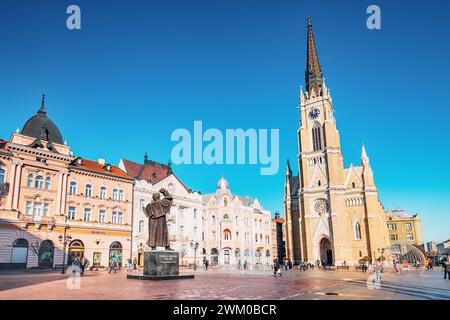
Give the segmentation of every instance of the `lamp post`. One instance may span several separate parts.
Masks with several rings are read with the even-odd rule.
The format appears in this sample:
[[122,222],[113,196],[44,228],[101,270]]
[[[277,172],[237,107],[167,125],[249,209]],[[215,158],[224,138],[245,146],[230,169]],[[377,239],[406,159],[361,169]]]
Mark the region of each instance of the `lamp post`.
[[69,242],[72,238],[71,236],[67,234],[67,230],[71,228],[68,226],[67,225],[64,229],[64,235],[60,234],[59,237],[59,241],[62,245],[63,243],[63,261],[61,273],[64,274],[65,274],[65,269],[66,251],[66,247]]
[[196,252],[199,246],[199,243],[197,242],[193,243],[195,242],[191,241],[191,249],[193,246],[194,250],[194,271],[198,270],[197,269],[196,256]]

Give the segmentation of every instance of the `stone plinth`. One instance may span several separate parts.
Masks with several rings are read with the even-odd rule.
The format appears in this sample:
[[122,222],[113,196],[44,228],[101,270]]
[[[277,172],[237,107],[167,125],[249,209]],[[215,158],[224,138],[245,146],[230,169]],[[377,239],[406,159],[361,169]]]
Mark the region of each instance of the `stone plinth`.
[[174,251],[156,250],[144,252],[144,267],[143,274],[136,274],[138,275],[129,274],[127,277],[131,279],[150,280],[162,280],[181,279],[194,278],[194,275],[179,275],[179,253]]

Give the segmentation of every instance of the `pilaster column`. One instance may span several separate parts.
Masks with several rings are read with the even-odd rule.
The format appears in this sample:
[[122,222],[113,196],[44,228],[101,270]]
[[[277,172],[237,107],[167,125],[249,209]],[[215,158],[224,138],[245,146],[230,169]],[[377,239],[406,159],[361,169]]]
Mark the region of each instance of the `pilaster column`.
[[16,173],[17,164],[14,161],[11,166],[11,167],[9,175],[9,191],[7,201],[7,209],[12,209],[14,192],[14,185]]
[[14,209],[18,210],[19,206],[19,196],[21,180],[21,176],[23,163],[21,163],[17,162],[16,165],[17,165],[15,177],[14,194],[13,205],[13,209]]
[[61,171],[58,177],[58,181],[57,188],[58,186],[57,193],[57,200],[56,204],[57,204],[56,208],[56,212],[57,214],[61,214],[61,210],[62,196],[63,187],[62,185],[64,173],[62,172]]
[[66,209],[67,195],[67,191],[68,177],[69,173],[67,172],[63,172],[62,181],[62,186],[61,195],[62,193],[61,209],[60,213],[63,215],[66,215]]

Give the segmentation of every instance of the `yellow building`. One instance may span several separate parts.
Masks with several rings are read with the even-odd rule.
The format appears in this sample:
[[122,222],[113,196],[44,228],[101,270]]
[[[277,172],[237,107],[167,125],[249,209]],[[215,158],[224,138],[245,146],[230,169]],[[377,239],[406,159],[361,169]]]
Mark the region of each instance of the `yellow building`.
[[287,253],[289,258],[296,263],[302,261],[315,262],[319,260],[331,265],[355,264],[364,257],[379,258],[390,247],[385,213],[379,199],[369,158],[363,145],[359,166],[344,167],[339,134],[336,124],[331,96],[323,78],[322,70],[317,53],[310,19],[308,19],[307,42],[307,65],[305,74],[306,90],[300,89],[300,126],[298,130],[298,145],[299,149],[298,160],[299,175],[294,177],[288,161],[286,175],[284,205],[287,231]]
[[[107,163],[103,160],[96,161],[75,157],[64,141],[58,127],[48,118],[43,99],[39,112],[27,121],[21,132],[13,133],[8,141],[0,140],[0,227],[0,268],[56,267],[63,263],[63,257],[68,261],[76,256],[85,257],[96,267],[107,266],[111,256],[116,256],[120,262],[130,256],[132,198],[133,179],[120,169]],[[64,235],[66,235],[67,250],[63,250],[64,245]]]
[[421,219],[419,214],[412,215],[408,214],[405,210],[399,208],[399,209],[387,211],[386,213],[387,219],[387,224],[389,232],[389,238],[392,246],[401,246],[401,252],[406,252],[406,245],[412,245],[419,246],[424,248],[424,244],[423,231],[421,223]]

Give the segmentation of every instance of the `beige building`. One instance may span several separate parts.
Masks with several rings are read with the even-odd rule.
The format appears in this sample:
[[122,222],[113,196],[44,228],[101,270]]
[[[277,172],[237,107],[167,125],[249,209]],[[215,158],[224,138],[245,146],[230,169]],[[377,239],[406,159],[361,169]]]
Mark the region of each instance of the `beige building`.
[[422,228],[420,215],[418,213],[414,215],[409,214],[404,210],[399,208],[399,209],[387,211],[386,213],[387,219],[387,224],[389,232],[389,238],[392,246],[399,248],[393,248],[393,252],[397,252],[400,248],[400,252],[406,252],[407,250],[406,245],[412,245],[422,247],[425,249],[424,246],[423,230]]
[[300,107],[298,136],[298,176],[294,176],[288,163],[286,172],[285,193],[284,202],[287,232],[287,256],[296,263],[303,261],[313,262],[320,260],[332,265],[355,264],[363,257],[378,258],[383,254],[385,258],[390,245],[385,213],[379,198],[370,161],[363,145],[361,153],[360,165],[344,168],[344,163],[339,132],[337,128],[332,98],[323,78],[322,70],[317,53],[310,19],[309,18],[307,36],[307,59],[305,77],[306,91],[300,90]]
[[257,199],[239,196],[232,194],[227,181],[222,177],[219,181],[215,193],[203,195],[204,209],[204,228],[203,226],[205,255],[212,265],[219,265],[229,267],[242,267],[246,262],[249,267],[265,268],[270,266],[272,259],[271,213],[263,208]]
[[[63,256],[68,260],[75,256],[85,256],[93,266],[108,266],[110,256],[117,256],[119,262],[130,255],[132,196],[133,181],[122,170],[107,163],[103,160],[93,161],[74,156],[70,148],[64,141],[58,128],[47,116],[43,98],[41,107],[37,114],[26,122],[21,132],[13,133],[8,141],[0,141],[0,268],[55,267],[63,263]],[[64,234],[71,238],[67,242],[67,250],[63,251]]]
[[145,155],[143,164],[124,159],[120,161],[119,167],[135,179],[134,194],[133,239],[132,249],[134,257],[137,257],[139,265],[143,265],[143,258],[144,252],[150,249],[147,245],[148,235],[148,219],[145,215],[143,208],[152,201],[152,197],[153,193],[158,192],[161,188],[165,188],[170,192],[174,199],[170,214],[167,217],[170,244],[172,248],[180,253],[180,264],[185,265],[193,264],[195,260],[197,265],[201,265],[205,246],[203,230],[204,226],[203,209],[202,196],[186,187],[172,170],[170,163],[166,165],[148,159],[147,155]]

